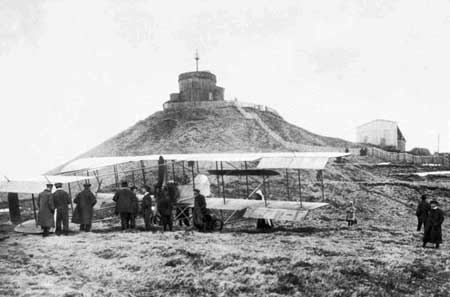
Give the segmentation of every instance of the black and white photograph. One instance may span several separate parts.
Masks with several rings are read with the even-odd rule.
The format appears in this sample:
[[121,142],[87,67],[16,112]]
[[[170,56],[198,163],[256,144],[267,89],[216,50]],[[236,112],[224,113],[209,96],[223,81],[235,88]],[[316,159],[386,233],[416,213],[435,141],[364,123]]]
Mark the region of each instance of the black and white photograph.
[[450,74],[450,0],[243,0],[217,1],[195,0],[0,0],[0,297],[123,297],[202,296],[395,297],[450,297]]

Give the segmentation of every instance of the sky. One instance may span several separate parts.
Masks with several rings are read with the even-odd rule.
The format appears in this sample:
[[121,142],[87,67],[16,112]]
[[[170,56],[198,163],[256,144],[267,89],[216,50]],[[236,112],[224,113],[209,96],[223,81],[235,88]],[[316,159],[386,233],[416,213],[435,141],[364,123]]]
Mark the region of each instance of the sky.
[[197,49],[200,55],[199,68],[216,73],[219,86],[225,87],[225,99],[263,104],[275,109],[289,122],[318,134],[356,141],[356,126],[375,119],[395,120],[407,139],[407,148],[424,147],[436,152],[440,138],[440,151],[450,151],[450,89],[448,79],[450,64],[450,1],[394,0],[362,0],[200,1],[90,0],[0,0],[0,134],[2,138],[0,149],[0,174],[12,176],[43,173],[77,156],[159,110],[170,94],[178,91],[178,73],[195,70],[194,54]]

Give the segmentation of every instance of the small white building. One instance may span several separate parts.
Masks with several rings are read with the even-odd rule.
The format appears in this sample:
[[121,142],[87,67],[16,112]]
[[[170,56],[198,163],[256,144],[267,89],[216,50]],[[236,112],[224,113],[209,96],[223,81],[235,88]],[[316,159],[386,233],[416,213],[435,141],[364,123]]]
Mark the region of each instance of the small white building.
[[405,151],[405,147],[406,141],[396,122],[393,121],[377,119],[357,127],[357,142],[362,143],[368,143],[381,146],[382,147],[388,147],[386,146],[394,147],[400,151]]

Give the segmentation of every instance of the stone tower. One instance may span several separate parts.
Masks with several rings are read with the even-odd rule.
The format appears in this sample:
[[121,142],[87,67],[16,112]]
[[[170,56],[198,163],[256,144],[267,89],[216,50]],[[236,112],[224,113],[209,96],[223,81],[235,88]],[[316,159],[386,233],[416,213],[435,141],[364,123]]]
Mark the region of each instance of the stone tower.
[[181,102],[206,101],[224,101],[224,88],[216,86],[216,76],[208,71],[196,71],[194,72],[188,72],[180,74],[178,79],[179,85],[179,93],[174,93],[170,94],[170,103]]

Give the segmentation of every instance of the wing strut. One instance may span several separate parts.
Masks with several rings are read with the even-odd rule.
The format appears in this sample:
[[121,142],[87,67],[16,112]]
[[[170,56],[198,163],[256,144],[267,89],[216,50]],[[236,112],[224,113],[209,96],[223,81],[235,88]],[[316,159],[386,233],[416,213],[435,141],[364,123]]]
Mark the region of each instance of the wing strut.
[[246,191],[247,199],[248,199],[250,195],[249,194],[249,186],[248,171],[248,166],[247,161],[244,161],[244,163],[246,174]]
[[290,199],[289,184],[289,179],[288,170],[286,167],[286,187],[288,202]]
[[33,210],[34,218],[37,226],[37,219],[36,210],[35,199],[34,194],[32,194],[32,198]]
[[300,206],[302,209],[302,198],[301,183],[301,178],[300,169],[297,170],[298,174],[298,180],[299,194],[299,198]]
[[[224,204],[226,203],[225,194],[224,178],[223,174],[221,177],[222,179],[222,193]],[[223,162],[221,161],[220,163],[221,171],[223,171]]]

